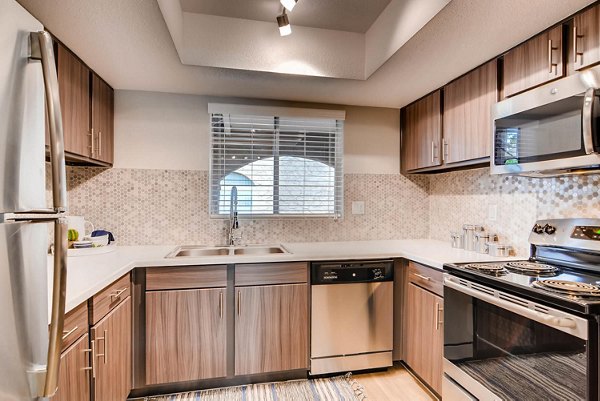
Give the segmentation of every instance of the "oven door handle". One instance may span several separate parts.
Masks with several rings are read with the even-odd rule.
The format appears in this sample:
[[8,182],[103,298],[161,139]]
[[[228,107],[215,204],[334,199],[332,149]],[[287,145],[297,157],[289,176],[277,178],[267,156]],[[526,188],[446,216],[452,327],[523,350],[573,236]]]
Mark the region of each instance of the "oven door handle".
[[546,325],[577,336],[586,339],[587,337],[586,333],[579,330],[577,322],[574,318],[562,316],[558,316],[540,312],[518,304],[505,300],[475,289],[470,288],[464,285],[455,282],[448,278],[444,278],[444,285],[458,291],[520,315]]

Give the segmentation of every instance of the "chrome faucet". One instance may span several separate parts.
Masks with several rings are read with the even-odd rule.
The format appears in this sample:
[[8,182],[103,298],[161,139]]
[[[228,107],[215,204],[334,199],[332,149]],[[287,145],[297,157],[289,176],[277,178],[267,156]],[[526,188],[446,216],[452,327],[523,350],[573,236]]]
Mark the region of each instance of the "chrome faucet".
[[231,246],[239,245],[242,237],[241,229],[239,228],[238,213],[238,198],[237,187],[233,186],[231,190],[230,197],[230,209],[229,222],[228,241],[228,245]]

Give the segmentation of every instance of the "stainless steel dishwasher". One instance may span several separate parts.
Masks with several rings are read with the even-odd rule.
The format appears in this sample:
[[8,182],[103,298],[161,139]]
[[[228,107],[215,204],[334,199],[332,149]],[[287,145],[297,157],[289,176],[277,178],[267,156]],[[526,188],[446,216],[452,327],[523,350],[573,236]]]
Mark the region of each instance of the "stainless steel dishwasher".
[[389,260],[379,261],[326,262],[316,262],[311,264],[311,360],[310,374],[314,375],[386,367],[392,365],[393,332],[393,262]]

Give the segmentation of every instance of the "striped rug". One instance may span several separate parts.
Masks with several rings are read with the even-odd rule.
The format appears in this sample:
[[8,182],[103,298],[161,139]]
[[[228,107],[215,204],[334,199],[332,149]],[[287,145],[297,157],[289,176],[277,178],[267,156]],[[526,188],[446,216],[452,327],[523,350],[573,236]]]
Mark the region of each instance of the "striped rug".
[[328,378],[256,384],[205,390],[146,398],[147,401],[367,401],[363,388],[349,375]]
[[547,353],[544,354],[514,355],[504,357],[459,363],[460,367],[504,400],[586,400],[586,353],[569,354]]

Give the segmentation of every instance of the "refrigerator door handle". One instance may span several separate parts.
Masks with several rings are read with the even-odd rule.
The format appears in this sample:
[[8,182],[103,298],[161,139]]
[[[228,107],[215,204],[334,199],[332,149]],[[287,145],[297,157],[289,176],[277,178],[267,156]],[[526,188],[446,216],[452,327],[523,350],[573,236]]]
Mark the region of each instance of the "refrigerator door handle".
[[59,376],[59,368],[61,353],[65,311],[66,293],[67,265],[66,261],[68,244],[67,239],[68,224],[66,218],[60,218],[55,221],[54,228],[54,262],[53,271],[54,277],[52,291],[52,298],[51,317],[49,335],[48,354],[48,358],[45,381],[42,397],[50,397],[57,392]]
[[64,142],[64,138],[57,72],[51,36],[48,32],[44,31],[31,33],[30,37],[31,53],[31,58],[41,60],[44,81],[47,113],[49,125],[50,143],[50,156],[52,176],[53,205],[55,212],[65,212],[67,208],[67,194],[65,165]]

